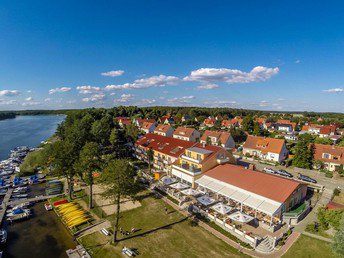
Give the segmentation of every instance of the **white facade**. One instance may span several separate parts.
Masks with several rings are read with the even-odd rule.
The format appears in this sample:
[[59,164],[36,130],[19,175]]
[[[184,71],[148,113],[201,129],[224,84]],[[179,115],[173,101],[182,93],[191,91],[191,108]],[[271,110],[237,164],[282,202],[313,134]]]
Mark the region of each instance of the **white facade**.
[[194,130],[192,134],[190,135],[192,136],[184,136],[180,134],[173,134],[173,138],[184,140],[186,141],[197,142],[200,137],[200,132],[196,130]]
[[264,153],[263,154],[261,150],[245,148],[243,149],[243,153],[245,156],[248,152],[251,156],[255,156],[260,158],[261,159],[269,161],[279,162],[279,163],[286,159],[288,154],[288,151],[285,145],[286,144],[284,144],[280,153],[276,153],[270,152]]

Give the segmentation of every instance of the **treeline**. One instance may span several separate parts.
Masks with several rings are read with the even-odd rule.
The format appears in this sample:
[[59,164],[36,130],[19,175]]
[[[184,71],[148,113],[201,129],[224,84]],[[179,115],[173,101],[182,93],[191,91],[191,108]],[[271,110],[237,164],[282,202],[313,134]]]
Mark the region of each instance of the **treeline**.
[[0,112],[0,120],[9,119],[15,118],[16,117],[16,113],[12,112]]

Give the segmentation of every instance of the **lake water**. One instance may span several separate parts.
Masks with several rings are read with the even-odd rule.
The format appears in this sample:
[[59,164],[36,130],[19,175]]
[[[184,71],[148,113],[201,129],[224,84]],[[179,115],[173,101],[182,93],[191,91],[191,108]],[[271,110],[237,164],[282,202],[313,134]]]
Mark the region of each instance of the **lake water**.
[[58,124],[64,120],[65,116],[18,116],[14,119],[8,119],[0,121],[0,161],[8,157],[10,150],[16,147],[21,146],[35,147],[40,144],[41,141],[45,140],[55,133]]

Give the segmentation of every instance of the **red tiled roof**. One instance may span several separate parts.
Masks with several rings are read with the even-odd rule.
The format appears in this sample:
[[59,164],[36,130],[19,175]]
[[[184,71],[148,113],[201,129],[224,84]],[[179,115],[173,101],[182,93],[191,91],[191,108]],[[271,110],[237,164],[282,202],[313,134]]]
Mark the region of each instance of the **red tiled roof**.
[[202,143],[198,143],[193,146],[194,147],[207,150],[214,152],[212,153],[204,159],[202,160],[202,164],[203,164],[208,160],[212,158],[214,156],[219,152],[221,151],[225,151],[226,152],[223,148],[218,146],[208,145]]
[[205,173],[205,175],[237,187],[256,194],[281,203],[284,203],[290,196],[290,195],[302,184],[296,181],[280,177],[262,172],[250,170],[245,168],[241,166],[229,164],[220,165],[212,169]]
[[149,122],[143,122],[142,126],[140,127],[143,129],[147,129],[147,130],[151,128],[151,126],[155,123]]
[[330,201],[326,206],[326,208],[331,210],[336,209],[344,209],[344,205],[342,204],[337,203],[332,201]]
[[[314,144],[314,158],[315,160],[319,160],[325,162],[329,162],[337,164],[343,164],[344,166],[344,147],[333,146],[329,145],[318,144]],[[329,154],[332,156],[331,159],[323,158],[323,153]],[[337,157],[337,160],[333,159],[333,155]]]
[[177,135],[185,137],[190,137],[193,133],[195,130],[194,128],[180,127],[179,127],[175,130],[174,135]]
[[216,123],[216,120],[213,118],[208,118],[204,120],[204,124],[208,125],[211,124],[212,125]]
[[246,141],[243,146],[243,148],[246,148],[260,150],[264,152],[279,153],[281,153],[283,147],[285,142],[286,141],[282,139],[270,138],[261,137],[249,135],[246,140]]
[[147,149],[151,149],[164,154],[178,158],[181,154],[183,154],[185,149],[192,147],[195,143],[178,139],[170,137],[163,136],[151,133],[148,133],[141,138],[136,141],[136,145],[139,145]]
[[219,142],[219,141],[223,144],[225,144],[227,142],[231,135],[227,132],[215,131],[206,130],[203,134],[200,140],[206,142],[207,138],[209,137],[213,137],[217,138],[217,142]]
[[168,132],[168,131],[171,126],[167,124],[159,124],[155,129],[154,131],[157,132],[164,132],[164,133]]

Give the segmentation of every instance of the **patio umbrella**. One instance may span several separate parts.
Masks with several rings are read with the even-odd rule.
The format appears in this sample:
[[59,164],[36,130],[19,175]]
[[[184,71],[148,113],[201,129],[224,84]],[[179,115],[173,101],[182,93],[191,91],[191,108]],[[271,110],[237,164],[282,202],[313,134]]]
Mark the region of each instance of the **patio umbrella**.
[[254,218],[240,211],[238,211],[228,216],[231,219],[235,221],[243,223],[247,223],[254,219]]
[[202,193],[198,191],[191,188],[181,191],[182,194],[190,196],[196,196],[202,194]]
[[179,182],[177,183],[176,183],[169,185],[171,187],[175,189],[181,190],[182,189],[190,188],[191,187],[187,185]]
[[175,183],[177,180],[174,178],[172,178],[168,176],[164,176],[161,180],[164,185],[169,185]]
[[214,203],[215,201],[215,200],[206,195],[202,196],[198,198],[197,197],[197,201],[204,205],[204,206],[208,206]]
[[214,204],[216,205],[211,206],[211,209],[215,210],[215,211],[220,213],[220,214],[224,215],[230,212],[232,209],[231,207],[220,202],[221,203]]

